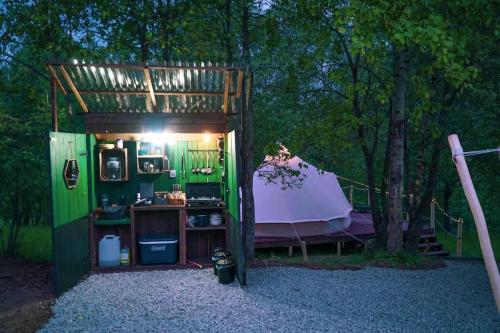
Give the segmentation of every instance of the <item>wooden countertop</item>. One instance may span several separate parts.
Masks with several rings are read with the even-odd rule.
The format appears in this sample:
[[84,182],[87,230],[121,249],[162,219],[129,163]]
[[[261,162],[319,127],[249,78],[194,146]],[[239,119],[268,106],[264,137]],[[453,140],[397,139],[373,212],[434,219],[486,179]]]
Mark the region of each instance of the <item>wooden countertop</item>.
[[132,209],[136,211],[145,211],[164,210],[178,210],[185,209],[185,205],[157,205],[139,206],[131,205],[131,209]]

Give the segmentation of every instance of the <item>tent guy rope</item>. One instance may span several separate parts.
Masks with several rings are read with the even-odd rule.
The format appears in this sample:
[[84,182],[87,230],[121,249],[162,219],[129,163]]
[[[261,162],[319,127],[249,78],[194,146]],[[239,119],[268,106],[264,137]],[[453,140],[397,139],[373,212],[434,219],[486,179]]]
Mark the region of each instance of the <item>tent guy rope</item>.
[[466,157],[469,156],[481,155],[484,154],[496,152],[500,152],[500,147],[496,148],[494,148],[488,149],[478,150],[466,152],[461,151],[463,152],[458,151],[452,155],[454,156],[453,157],[461,155]]

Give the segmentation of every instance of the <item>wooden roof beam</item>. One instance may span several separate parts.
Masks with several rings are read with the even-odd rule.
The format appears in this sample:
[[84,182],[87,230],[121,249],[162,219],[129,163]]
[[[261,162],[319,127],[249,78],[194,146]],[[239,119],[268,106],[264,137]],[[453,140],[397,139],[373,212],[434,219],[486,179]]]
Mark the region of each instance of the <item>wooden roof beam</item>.
[[[157,65],[146,65],[151,70],[196,70],[217,71],[238,70],[242,70],[242,67],[234,66],[230,66],[226,67],[222,66],[205,66],[183,65],[169,65],[165,66]],[[61,63],[50,63],[49,65],[57,66],[76,67],[88,67],[95,66],[93,67],[116,68],[122,68],[135,69],[139,70],[143,69],[146,64],[143,65],[139,64],[119,64],[87,63],[80,63],[76,64],[67,62]]]
[[148,67],[144,67],[144,74],[148,88],[151,100],[151,103],[155,112],[158,112],[157,102],[156,101],[154,89],[152,83],[151,76]]
[[77,89],[71,78],[67,72],[63,65],[61,65],[61,71],[66,81],[70,87],[71,91],[72,91],[81,107],[85,113],[89,113],[88,108]]
[[54,79],[62,93],[66,96],[68,92],[66,90],[59,79],[57,74],[55,70],[52,65],[48,64],[47,63],[47,67],[53,79]]
[[[146,95],[150,94],[150,90],[130,91],[125,91],[103,90],[79,90],[78,92],[82,95],[89,94],[93,94],[100,95],[98,94],[107,95]],[[224,96],[224,92],[195,91],[191,92],[167,92],[155,91],[154,94],[156,96]],[[234,96],[236,92],[231,92],[227,95]],[[72,93],[71,91],[67,93]]]
[[241,95],[242,84],[243,76],[243,71],[238,71],[238,77],[237,88],[236,97],[238,97],[238,99]]
[[224,113],[229,113],[228,106],[228,102],[229,100],[228,95],[229,97],[229,92],[231,77],[231,73],[230,71],[226,71],[225,74],[225,78],[224,97],[223,101],[224,109]]

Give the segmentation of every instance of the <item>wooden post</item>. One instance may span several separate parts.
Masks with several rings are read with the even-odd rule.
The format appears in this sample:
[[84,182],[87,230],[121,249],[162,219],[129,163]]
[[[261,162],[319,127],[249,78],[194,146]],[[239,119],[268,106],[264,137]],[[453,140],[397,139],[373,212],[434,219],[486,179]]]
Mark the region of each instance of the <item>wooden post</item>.
[[434,197],[431,202],[430,213],[431,222],[431,226],[433,234],[434,236],[435,232],[435,210],[436,202]]
[[458,172],[462,186],[474,219],[486,268],[489,277],[490,283],[492,289],[498,312],[500,313],[500,276],[494,255],[484,215],[478,198],[464,157],[463,152],[458,136],[454,134],[447,137],[452,153],[454,162]]
[[353,195],[354,185],[351,184],[349,188],[349,201],[350,201],[352,208],[353,206]]
[[463,228],[463,220],[460,218],[457,222],[457,235],[456,252],[456,256],[458,257],[462,257],[462,246]]
[[56,82],[54,78],[53,77],[50,81],[50,101],[51,105],[52,121],[52,129],[54,132],[58,132],[58,123],[57,102],[57,95]]
[[339,242],[341,241],[337,242],[337,255],[340,256],[341,256],[341,242]]
[[308,261],[308,257],[307,250],[306,242],[304,241],[299,242],[301,243],[301,247],[303,255],[303,261],[306,262]]
[[293,256],[293,246],[289,246],[288,249],[288,256],[291,257]]
[[370,207],[370,195],[369,188],[367,188],[367,206]]

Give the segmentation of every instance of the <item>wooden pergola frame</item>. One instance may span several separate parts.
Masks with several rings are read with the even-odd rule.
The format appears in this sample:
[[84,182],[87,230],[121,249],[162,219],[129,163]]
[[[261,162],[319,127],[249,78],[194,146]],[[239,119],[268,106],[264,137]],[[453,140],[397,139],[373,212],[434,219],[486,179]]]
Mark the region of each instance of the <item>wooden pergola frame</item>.
[[[84,114],[90,114],[91,112],[81,95],[127,95],[146,96],[147,103],[146,108],[150,105],[154,113],[162,114],[158,109],[157,96],[183,96],[187,97],[198,96],[222,96],[224,108],[223,110],[224,116],[228,116],[228,102],[230,97],[240,98],[242,94],[243,74],[243,68],[239,67],[209,66],[179,65],[173,65],[165,66],[141,64],[99,64],[67,63],[47,63],[46,65],[51,77],[51,107],[53,130],[58,132],[57,107],[57,87],[65,96],[69,94],[74,95]],[[147,90],[126,90],[122,88],[115,90],[93,90],[79,89],[71,77],[66,68],[80,68],[82,67],[116,68],[123,69],[134,69],[143,71]],[[224,78],[224,91],[155,91],[150,71],[153,70],[165,71],[186,70],[215,71],[223,72]],[[236,91],[231,92],[232,72],[238,72]],[[58,68],[63,77],[61,77],[55,69]],[[66,89],[63,84],[63,80],[70,89]]]

